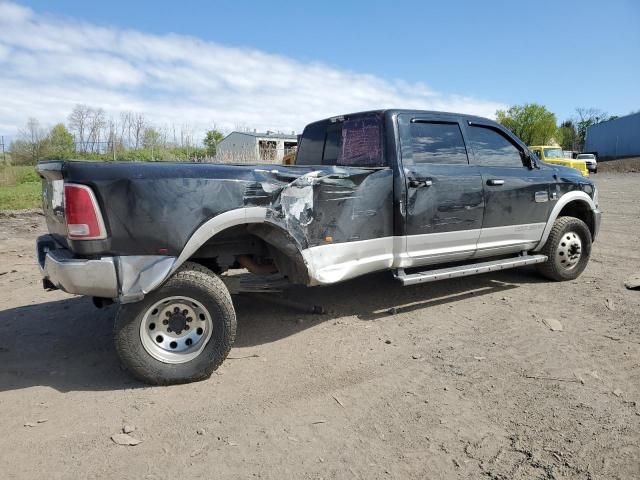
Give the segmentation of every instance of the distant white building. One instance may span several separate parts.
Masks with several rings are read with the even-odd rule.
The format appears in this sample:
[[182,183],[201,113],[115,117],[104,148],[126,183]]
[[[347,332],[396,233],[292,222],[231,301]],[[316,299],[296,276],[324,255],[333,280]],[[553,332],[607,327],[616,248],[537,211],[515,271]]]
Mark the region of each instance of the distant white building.
[[216,145],[216,161],[224,163],[281,163],[284,156],[289,153],[297,147],[297,136],[294,134],[289,135],[267,131],[268,132],[242,132],[234,131],[228,135]]

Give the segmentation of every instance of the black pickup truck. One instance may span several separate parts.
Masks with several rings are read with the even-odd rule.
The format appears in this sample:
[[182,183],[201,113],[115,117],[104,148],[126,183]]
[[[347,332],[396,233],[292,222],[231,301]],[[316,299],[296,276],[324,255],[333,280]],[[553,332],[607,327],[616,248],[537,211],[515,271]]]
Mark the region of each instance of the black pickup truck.
[[312,286],[332,284],[386,269],[405,285],[536,264],[541,274],[555,281],[574,279],[585,269],[600,222],[597,187],[576,170],[540,163],[517,137],[494,121],[473,116],[427,111],[383,110],[337,116],[307,125],[301,137],[295,165],[254,165],[53,161],[40,163],[37,170],[42,178],[44,210],[50,234],[37,239],[37,253],[45,287],[93,297],[97,305],[114,301],[120,304],[115,323],[115,343],[123,364],[138,378],[152,384],[180,383],[207,378],[224,361],[234,341],[237,323],[230,293],[278,290],[289,284]]

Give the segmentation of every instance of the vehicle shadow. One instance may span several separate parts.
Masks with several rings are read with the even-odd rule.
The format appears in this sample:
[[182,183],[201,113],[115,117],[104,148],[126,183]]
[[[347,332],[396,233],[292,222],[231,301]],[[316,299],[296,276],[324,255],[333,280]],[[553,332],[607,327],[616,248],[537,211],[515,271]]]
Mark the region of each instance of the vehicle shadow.
[[545,282],[532,268],[524,268],[490,274],[453,279],[404,287],[393,279],[388,272],[373,274],[331,286],[313,288],[295,287],[284,293],[282,297],[310,306],[319,305],[327,312],[318,316],[301,310],[265,301],[263,296],[242,295],[235,298],[234,303],[239,321],[235,347],[250,347],[272,342],[294,334],[319,323],[347,316],[355,316],[363,321],[376,321],[393,315],[424,309],[425,320],[428,324],[429,308],[444,304],[452,304],[469,298],[509,291],[525,284]]
[[[121,369],[112,341],[113,320],[117,309],[113,306],[98,310],[93,305],[90,298],[72,297],[67,299],[31,305],[0,311],[0,392],[38,386],[49,386],[59,391],[97,391],[145,387]],[[238,330],[235,347],[251,347],[277,341],[320,323],[348,316],[356,316],[363,321],[376,321],[392,314],[425,309],[425,324],[429,321],[429,308],[446,303],[455,303],[471,297],[506,291],[524,284],[543,281],[540,277],[525,271],[510,271],[405,287],[400,286],[388,273],[373,274],[333,286],[314,288],[296,288],[287,292],[287,297],[323,307],[327,312],[320,315],[311,315],[289,307],[269,303],[251,296],[239,296],[234,298],[238,319]]]

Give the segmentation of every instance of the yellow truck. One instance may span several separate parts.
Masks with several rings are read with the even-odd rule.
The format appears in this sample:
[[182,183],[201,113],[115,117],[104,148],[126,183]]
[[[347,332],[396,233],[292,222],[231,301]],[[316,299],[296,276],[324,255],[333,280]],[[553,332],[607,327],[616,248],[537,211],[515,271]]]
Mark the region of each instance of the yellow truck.
[[564,157],[561,147],[547,146],[529,146],[528,148],[537,155],[540,160],[548,163],[557,164],[570,167],[580,171],[583,176],[589,176],[588,170],[585,161],[567,158]]

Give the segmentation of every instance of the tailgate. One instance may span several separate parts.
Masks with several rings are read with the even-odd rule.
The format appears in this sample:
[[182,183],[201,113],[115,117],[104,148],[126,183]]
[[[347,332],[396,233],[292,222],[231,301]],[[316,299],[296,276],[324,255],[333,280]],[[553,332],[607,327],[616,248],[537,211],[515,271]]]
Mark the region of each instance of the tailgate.
[[64,181],[63,176],[64,162],[60,161],[50,161],[48,162],[39,162],[36,168],[42,180],[42,189],[43,209],[48,229],[50,233],[56,241],[66,246],[66,237],[67,231],[64,210]]

